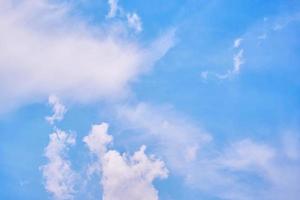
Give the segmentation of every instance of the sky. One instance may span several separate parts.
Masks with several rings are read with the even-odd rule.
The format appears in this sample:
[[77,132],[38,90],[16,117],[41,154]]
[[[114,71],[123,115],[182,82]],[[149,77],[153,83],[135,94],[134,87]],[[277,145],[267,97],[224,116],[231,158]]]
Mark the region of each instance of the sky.
[[248,0],[177,0],[170,1],[102,0],[0,0],[0,199],[11,200],[25,199],[34,200],[203,200],[297,200],[300,195],[300,38],[300,2],[296,0],[276,0],[270,1]]

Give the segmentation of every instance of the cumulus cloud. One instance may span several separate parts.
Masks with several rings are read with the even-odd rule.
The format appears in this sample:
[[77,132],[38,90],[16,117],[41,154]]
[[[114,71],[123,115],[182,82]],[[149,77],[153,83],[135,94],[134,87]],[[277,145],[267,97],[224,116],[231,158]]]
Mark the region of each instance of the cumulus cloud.
[[155,45],[151,44],[143,47],[127,38],[113,32],[113,28],[90,27],[82,20],[72,18],[69,14],[70,3],[50,3],[45,0],[40,1],[1,1],[0,28],[1,35],[0,40],[0,89],[1,93],[0,100],[2,111],[29,101],[42,99],[54,93],[64,99],[80,102],[89,102],[100,99],[119,98],[127,94],[130,82],[134,81],[140,74],[145,72],[151,65],[163,55],[157,52],[165,52],[172,46]]
[[88,136],[84,137],[83,141],[88,145],[90,151],[96,155],[101,158],[107,151],[107,145],[111,143],[113,139],[111,135],[107,134],[108,128],[109,127],[107,123],[103,123],[101,124],[92,126],[92,129]]
[[156,159],[152,156],[147,156],[144,151],[145,151],[145,146],[142,146],[139,151],[135,152],[132,156],[122,155],[116,151],[109,151],[103,159],[102,168],[103,172],[102,183],[104,192],[103,197],[104,200],[116,200],[127,199],[138,200],[142,199],[149,200],[158,200],[158,192],[154,187],[152,183],[154,179],[158,178],[166,178],[168,173],[162,161]]
[[63,119],[64,115],[66,112],[67,111],[65,107],[60,101],[58,97],[54,95],[50,95],[48,101],[49,103],[52,107],[53,115],[51,116],[47,116],[46,119],[50,124],[54,124],[55,121],[61,121]]
[[69,147],[75,144],[75,137],[72,135],[60,130],[56,130],[55,132],[50,135],[50,140],[48,145],[45,149],[45,155],[48,160],[47,164],[41,167],[42,172],[45,180],[45,187],[47,191],[53,194],[54,198],[59,200],[72,199],[73,197],[75,180],[76,178],[76,174],[71,168],[70,161],[66,158],[66,154]]
[[[83,138],[91,154],[96,156],[96,161],[90,165],[93,169],[89,168],[88,176],[92,176],[96,172],[101,174],[101,183],[103,194],[102,200],[120,200],[124,199],[139,200],[158,200],[158,192],[153,185],[153,181],[158,178],[166,178],[168,175],[168,171],[163,161],[157,158],[153,155],[145,155],[146,146],[141,146],[139,150],[132,155],[124,153],[122,154],[116,150],[113,150],[109,148],[114,138],[107,133],[109,124],[103,123],[98,125],[93,125],[89,134]],[[55,199],[73,199],[75,193],[74,186],[78,184],[79,177],[77,173],[71,169],[71,163],[67,159],[67,151],[69,147],[75,144],[75,137],[72,135],[60,130],[57,130],[50,135],[50,141],[45,150],[45,155],[48,160],[47,164],[41,167],[42,172],[45,180],[45,187],[47,191],[53,195]],[[85,177],[83,174],[81,178]]]
[[112,137],[107,132],[108,126],[105,122],[101,124],[93,126],[89,135],[84,138],[84,141],[87,145],[90,151],[98,157],[98,161],[102,174],[101,184],[103,188],[103,200],[118,200],[125,199],[138,200],[142,199],[149,200],[158,200],[158,193],[152,183],[155,178],[167,178],[168,172],[164,164],[161,160],[156,159],[153,155],[147,156],[145,153],[146,146],[142,146],[139,151],[135,152],[132,156],[125,154],[121,154],[115,150],[108,150],[107,145],[111,143]]
[[[169,107],[157,107],[144,103],[133,106],[124,105],[117,108],[118,115],[126,128],[140,132],[147,136],[146,140],[151,142],[154,137],[155,152],[162,155],[172,173],[183,176],[188,185],[214,197],[239,200],[252,199],[259,195],[263,199],[297,199],[300,189],[297,183],[300,177],[299,142],[299,137],[294,133],[287,132],[282,139],[282,146],[276,146],[248,139],[238,140],[220,148],[215,146],[211,135],[202,130],[198,126],[175,113]],[[122,153],[112,148],[113,137],[108,132],[109,125],[105,123],[93,125],[90,132],[83,139],[93,157],[92,163],[81,163],[88,166],[88,174],[82,175],[88,179],[96,173],[101,175],[99,182],[102,188],[104,200],[137,199],[158,200],[158,190],[153,186],[153,181],[158,178],[164,178],[168,177],[168,171],[163,161],[152,155],[145,154],[146,147],[142,145],[139,150],[132,154]],[[73,198],[76,173],[71,168],[71,163],[65,158],[69,146],[76,142],[73,136],[57,129],[50,137],[50,141],[45,154],[49,161],[42,169],[45,180],[46,189],[58,199],[68,199]],[[256,179],[256,184],[248,184],[252,177]]]

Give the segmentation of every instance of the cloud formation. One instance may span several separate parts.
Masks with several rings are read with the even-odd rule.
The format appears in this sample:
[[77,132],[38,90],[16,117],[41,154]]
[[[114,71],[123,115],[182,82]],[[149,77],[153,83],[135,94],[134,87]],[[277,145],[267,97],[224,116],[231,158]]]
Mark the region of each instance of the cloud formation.
[[233,44],[234,48],[239,48],[243,40],[243,38],[238,38],[234,40],[234,46]]
[[240,49],[237,54],[234,55],[233,59],[234,63],[234,67],[232,71],[233,74],[236,74],[240,72],[240,68],[243,63],[244,65],[245,60],[244,62],[244,55],[243,57],[244,51],[243,49]]
[[133,28],[135,31],[136,32],[141,32],[142,30],[142,23],[140,17],[135,13],[129,13],[126,15],[129,27]]
[[[182,176],[190,187],[199,189],[203,193],[214,197],[239,200],[252,199],[258,195],[263,199],[284,199],[282,194],[286,194],[290,199],[295,199],[299,193],[299,188],[296,183],[296,179],[300,176],[299,165],[300,145],[299,138],[292,134],[287,134],[282,140],[283,144],[278,146],[246,138],[231,142],[223,147],[216,147],[212,134],[207,133],[190,121],[166,108],[160,107],[155,107],[145,103],[141,103],[134,106],[123,106],[119,107],[118,112],[120,118],[123,122],[126,129],[140,131],[149,136],[145,139],[149,141],[154,141],[158,154],[162,154],[171,172]],[[255,184],[249,183],[254,177],[256,180]],[[260,188],[263,183],[264,189]]]
[[110,8],[109,12],[106,17],[108,18],[112,18],[115,17],[119,8],[118,4],[118,0],[108,0],[108,3]]
[[[194,124],[175,113],[170,108],[156,107],[145,103],[141,103],[134,106],[123,105],[117,108],[118,114],[126,127],[140,132],[148,136],[147,141],[154,141],[150,139],[155,138],[155,152],[163,157],[172,173],[182,176],[188,186],[199,189],[202,193],[220,198],[241,200],[252,199],[257,195],[264,199],[297,199],[300,190],[297,183],[300,176],[299,170],[300,162],[300,141],[297,134],[287,132],[282,139],[282,147],[252,140],[248,138],[235,141],[218,149],[214,144],[212,135],[207,133]],[[91,176],[100,175],[98,182],[102,189],[102,199],[107,200],[135,199],[158,200],[158,190],[153,186],[153,181],[158,178],[166,178],[169,174],[164,162],[153,155],[145,154],[146,147],[142,145],[139,150],[132,154],[122,153],[112,148],[113,138],[108,132],[109,125],[105,122],[97,125],[93,125],[90,132],[83,140],[94,159],[89,163],[85,162],[80,164],[88,167],[87,172],[79,176],[71,168],[71,164],[66,155],[68,147],[75,144],[75,137],[58,129],[50,135],[50,141],[44,152],[49,162],[41,168],[45,179],[45,186],[47,191],[54,195],[55,199],[71,199],[76,192],[73,187],[78,183],[78,177],[89,180]],[[254,177],[257,184],[248,184]],[[265,188],[260,188],[263,183]]]
[[232,69],[227,70],[226,72],[221,74],[219,73],[215,73],[208,71],[202,71],[200,74],[200,75],[203,80],[207,80],[210,74],[214,77],[218,79],[226,79],[230,78],[235,75],[237,75],[239,74],[241,70],[241,66],[245,63],[244,53],[244,49],[241,46],[244,39],[242,38],[238,38],[234,40],[233,45],[234,50],[238,52],[235,52],[232,59],[233,61],[233,65]]
[[242,66],[245,62],[244,55],[244,49],[240,47],[242,43],[243,39],[241,38],[237,38],[234,42],[234,48],[238,50],[238,52],[234,54],[233,59],[233,69],[229,70],[224,74],[216,74],[217,77],[221,79],[226,79],[231,77],[231,76],[239,74],[241,69],[241,64]]
[[117,150],[108,150],[107,145],[112,141],[112,137],[107,132],[108,126],[105,122],[99,125],[94,125],[89,135],[84,138],[84,140],[92,154],[96,155],[98,159],[97,164],[99,164],[102,173],[101,184],[103,188],[103,200],[118,200],[125,199],[138,200],[142,199],[147,200],[158,200],[158,193],[152,183],[155,178],[167,178],[168,172],[164,164],[161,160],[156,159],[153,155],[147,156],[145,153],[146,146],[142,146],[139,151],[135,152],[132,156],[125,154],[121,155]]
[[142,31],[142,23],[141,19],[137,13],[135,12],[129,12],[125,10],[125,9],[118,5],[118,0],[108,0],[108,2],[110,9],[107,15],[106,16],[109,20],[118,16],[122,19],[124,20],[125,19],[127,20],[127,24],[129,28],[133,29],[135,33],[138,33]]
[[49,135],[50,140],[48,145],[45,149],[45,155],[48,160],[47,164],[41,167],[41,168],[45,182],[45,189],[54,196],[54,198],[59,200],[72,199],[74,191],[74,187],[76,180],[76,173],[72,170],[70,161],[67,158],[66,154],[69,147],[75,144],[75,137],[72,135],[60,130],[56,130],[56,131]]
[[17,2],[11,1],[1,1],[0,16],[0,30],[1,34],[0,41],[0,87],[1,93],[0,102],[2,106],[0,110],[4,110],[34,100],[43,99],[54,93],[64,99],[80,102],[89,102],[101,99],[119,98],[127,94],[129,90],[129,84],[141,74],[148,70],[156,60],[160,59],[164,54],[173,44],[167,43],[159,45],[154,45],[160,38],[145,48],[126,37],[114,32],[112,28],[91,27],[83,21],[73,19],[69,14],[70,3],[53,3],[44,0],[40,1],[21,1]]
[[[220,149],[219,148],[208,151],[203,156],[198,156],[194,163],[191,163],[187,168],[186,180],[188,184],[195,188],[199,189],[204,193],[217,197],[227,199],[235,199],[242,200],[253,199],[258,196],[262,199],[287,199],[296,200],[299,195],[299,188],[297,181],[300,177],[300,173],[299,168],[300,164],[299,159],[294,160],[286,155],[282,155],[284,146],[276,146],[248,139],[243,139],[234,142]],[[298,145],[298,154],[300,153]]]
[[174,170],[181,173],[185,166],[196,159],[198,151],[204,145],[212,140],[212,136],[199,127],[173,112],[173,110],[165,107],[156,107],[146,103],[140,103],[133,106],[120,106],[117,111],[119,117],[123,122],[125,127],[143,132],[145,134],[150,138],[154,138],[160,147],[160,152],[164,155],[168,165]]
[[50,124],[54,124],[55,121],[61,121],[63,119],[64,115],[66,112],[67,111],[65,107],[60,101],[58,97],[54,95],[50,95],[48,101],[49,103],[52,107],[53,115],[51,116],[47,116],[46,119]]

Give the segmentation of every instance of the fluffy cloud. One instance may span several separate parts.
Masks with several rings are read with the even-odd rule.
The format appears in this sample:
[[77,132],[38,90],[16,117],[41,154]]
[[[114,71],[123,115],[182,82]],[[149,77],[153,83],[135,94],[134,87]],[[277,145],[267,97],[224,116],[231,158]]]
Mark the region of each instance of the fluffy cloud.
[[153,180],[159,177],[163,178],[167,177],[168,172],[163,162],[157,159],[153,155],[147,156],[145,153],[146,146],[142,146],[139,151],[135,152],[132,156],[125,154],[121,155],[117,150],[108,150],[107,145],[112,141],[112,137],[107,133],[108,125],[104,123],[102,124],[93,126],[92,130],[89,135],[84,138],[84,141],[92,153],[99,159],[97,163],[100,167],[102,174],[102,178],[101,183],[103,187],[103,200],[119,200],[123,199],[140,200],[140,199],[147,200],[158,200],[158,193],[152,184]]
[[96,155],[101,158],[107,151],[107,145],[111,143],[113,139],[112,136],[107,134],[108,129],[108,125],[107,123],[103,123],[99,125],[93,125],[90,133],[88,136],[84,137],[83,141],[88,145],[90,151]]
[[[175,113],[170,108],[156,107],[143,103],[134,106],[124,106],[118,107],[118,115],[126,127],[140,131],[147,136],[146,140],[151,142],[151,137],[155,139],[155,149],[157,153],[163,156],[172,172],[185,178],[186,184],[197,189],[206,194],[220,198],[241,200],[254,198],[259,195],[263,199],[297,199],[299,192],[298,181],[300,177],[299,169],[300,163],[300,141],[297,134],[287,132],[282,140],[282,146],[276,146],[248,139],[244,139],[233,142],[218,149],[213,143],[211,135],[206,133],[194,124]],[[101,175],[100,183],[102,187],[104,200],[137,199],[158,200],[158,192],[152,182],[158,178],[164,178],[168,176],[168,171],[163,162],[152,155],[145,155],[145,145],[131,155],[112,149],[113,138],[108,132],[109,124],[103,123],[98,125],[93,125],[89,134],[83,139],[94,158],[92,163],[81,163],[85,166],[89,166],[87,174],[81,176],[88,179],[96,173]],[[50,136],[50,141],[45,153],[50,163],[42,167],[46,189],[58,199],[69,199],[73,197],[76,173],[71,168],[71,164],[66,158],[66,152],[69,146],[74,144],[75,140],[73,136],[62,131],[58,130]],[[248,184],[255,177],[255,184]]]
[[63,119],[65,112],[66,114],[66,109],[65,107],[60,101],[57,96],[51,95],[48,100],[49,103],[52,107],[53,115],[51,116],[46,117],[46,119],[50,124],[54,124],[55,121],[59,121]]
[[76,177],[76,173],[71,169],[71,164],[66,158],[66,154],[69,147],[70,146],[75,144],[75,140],[74,136],[65,132],[60,130],[56,130],[55,132],[50,135],[50,141],[48,145],[45,150],[45,155],[48,160],[48,164],[41,167],[42,172],[45,180],[45,187],[47,191],[53,194],[54,198],[59,200],[72,199],[74,191],[74,186]]
[[69,15],[70,3],[50,3],[45,0],[41,1],[0,1],[0,30],[1,34],[0,41],[0,89],[1,93],[0,102],[2,106],[0,110],[8,109],[28,101],[39,100],[53,94],[79,102],[88,102],[99,99],[116,98],[126,95],[129,83],[137,78],[140,74],[144,72],[173,45],[165,42],[156,45],[160,38],[147,47],[142,47],[136,42],[132,41],[125,36],[115,33],[111,27],[103,29],[98,27],[91,27],[78,18],[74,19]]
[[[123,199],[140,200],[158,200],[158,192],[153,185],[153,181],[158,178],[166,178],[168,175],[168,171],[165,166],[164,162],[158,159],[153,155],[145,155],[146,146],[141,146],[141,148],[132,155],[125,154],[121,154],[116,150],[109,150],[109,145],[112,143],[113,137],[107,133],[109,124],[103,123],[101,124],[92,126],[90,133],[83,139],[92,154],[96,156],[96,161],[90,166],[94,167],[93,172],[101,172],[101,184],[103,192],[103,200],[119,200]],[[50,135],[50,141],[45,150],[45,155],[48,159],[48,163],[41,167],[45,181],[45,189],[52,194],[55,199],[73,199],[75,193],[74,186],[78,184],[79,174],[75,172],[71,169],[71,164],[66,158],[67,151],[70,146],[75,144],[75,140],[74,136],[61,130],[57,130]],[[88,176],[94,175],[89,172]]]

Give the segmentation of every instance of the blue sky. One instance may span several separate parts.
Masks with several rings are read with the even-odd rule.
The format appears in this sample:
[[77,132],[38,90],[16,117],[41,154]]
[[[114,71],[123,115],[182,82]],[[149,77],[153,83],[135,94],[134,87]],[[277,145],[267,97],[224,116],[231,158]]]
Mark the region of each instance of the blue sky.
[[175,1],[77,0],[39,0],[29,1],[0,0],[0,189],[0,199],[48,199],[63,200],[67,199],[140,200],[199,200],[232,199],[236,200],[259,199],[297,200],[300,194],[300,60],[300,2],[293,0],[260,1],[256,0],[179,0]]

